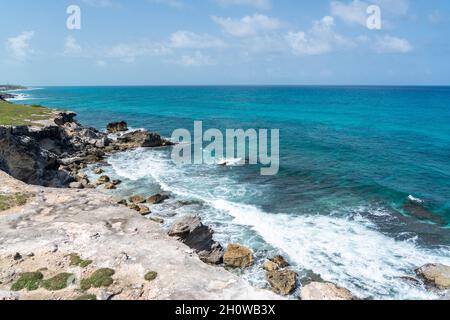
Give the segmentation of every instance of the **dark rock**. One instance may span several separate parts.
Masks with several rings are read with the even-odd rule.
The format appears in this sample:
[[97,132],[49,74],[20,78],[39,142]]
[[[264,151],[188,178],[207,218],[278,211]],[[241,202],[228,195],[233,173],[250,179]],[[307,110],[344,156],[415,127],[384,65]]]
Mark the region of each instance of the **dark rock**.
[[166,194],[157,194],[152,196],[147,199],[147,203],[154,204],[160,204],[164,202],[165,200],[169,199],[169,196]]
[[210,227],[203,225],[200,218],[193,216],[186,216],[176,221],[169,230],[169,236],[176,237],[181,241],[198,253],[201,260],[207,263],[214,264],[219,264],[222,262],[223,252],[221,245],[213,240],[214,231]]
[[161,138],[161,136],[155,133],[151,133],[144,131],[135,131],[126,134],[118,138],[116,143],[122,148],[128,148],[126,149],[145,147],[159,147],[164,146],[171,145],[171,142]]
[[266,279],[272,287],[272,291],[278,294],[283,295],[288,295],[292,293],[296,289],[297,281],[297,275],[295,272],[288,270],[275,270],[273,271],[269,271],[266,275]]
[[107,129],[108,133],[115,133],[128,131],[128,127],[126,122],[124,121],[120,121],[122,122],[116,122],[110,123],[107,125]]
[[440,217],[431,212],[425,208],[423,203],[421,203],[408,199],[404,205],[403,208],[408,214],[421,220],[427,220],[435,223],[441,225],[446,225],[446,223],[443,218]]
[[278,255],[270,259],[270,261],[276,264],[280,268],[285,268],[289,266],[289,263],[280,255]]

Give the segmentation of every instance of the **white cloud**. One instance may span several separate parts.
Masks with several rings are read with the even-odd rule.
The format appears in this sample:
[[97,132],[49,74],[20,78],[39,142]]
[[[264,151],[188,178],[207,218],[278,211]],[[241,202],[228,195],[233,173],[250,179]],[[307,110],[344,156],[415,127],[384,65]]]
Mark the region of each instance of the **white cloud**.
[[393,19],[391,18],[406,16],[409,10],[409,0],[370,0],[366,1],[358,0],[353,0],[349,2],[337,1],[332,1],[330,4],[331,15],[340,19],[349,24],[357,24],[366,26],[366,22],[369,15],[367,13],[367,8],[371,5],[378,5],[381,10],[381,14],[383,18],[388,25],[391,24],[385,19]]
[[271,9],[272,3],[271,5],[271,0],[217,0],[217,1],[220,5],[225,7],[232,6],[248,6],[253,7],[259,10],[267,10]]
[[169,61],[170,62],[181,65],[187,67],[195,67],[206,66],[210,66],[215,64],[215,61],[210,57],[203,54],[199,51],[197,51],[192,55],[183,55],[179,60]]
[[64,54],[67,55],[72,55],[79,54],[82,52],[82,48],[81,45],[79,45],[76,39],[72,36],[67,36],[69,37],[66,37],[64,45]]
[[368,7],[367,3],[359,0],[355,0],[349,3],[344,3],[340,1],[332,1],[330,5],[331,7],[331,15],[339,18],[345,22],[351,24],[355,24],[366,25],[367,15],[366,11]]
[[183,31],[178,31],[174,33],[170,36],[170,46],[174,48],[187,48],[196,49],[215,48],[219,48],[227,46],[222,40],[207,34],[199,34],[188,31],[181,30]]
[[410,44],[408,40],[391,36],[389,35],[385,35],[387,36],[377,38],[377,39],[375,43],[375,51],[379,53],[408,53],[412,51],[414,47]]
[[286,37],[286,39],[294,54],[299,55],[318,55],[328,53],[334,51],[336,47],[349,47],[354,46],[354,42],[344,37],[333,30],[334,26],[334,17],[326,16],[320,20],[313,23],[313,27],[307,32],[289,32]]
[[161,56],[169,54],[171,50],[165,46],[159,43],[155,43],[146,41],[141,42],[137,43],[120,44],[109,47],[102,50],[104,57],[118,59],[124,62],[129,63],[133,63],[136,59],[140,57],[151,56]]
[[26,31],[15,37],[8,38],[6,45],[8,49],[16,59],[21,60],[25,60],[28,56],[34,52],[30,45],[30,41],[34,36],[34,31]]
[[212,16],[213,21],[220,25],[223,31],[228,34],[237,37],[244,37],[255,36],[263,32],[272,31],[280,28],[281,24],[279,20],[274,18],[269,17],[261,14],[255,14],[252,16],[246,16],[239,20],[236,20],[229,17],[227,18]]

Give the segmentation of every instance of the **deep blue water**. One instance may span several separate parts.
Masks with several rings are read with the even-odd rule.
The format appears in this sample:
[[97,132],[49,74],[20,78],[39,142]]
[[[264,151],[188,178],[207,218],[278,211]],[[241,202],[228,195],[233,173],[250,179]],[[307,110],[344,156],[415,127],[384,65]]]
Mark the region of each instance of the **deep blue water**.
[[[170,203],[160,209],[160,214],[170,218],[170,212],[199,214],[218,231],[217,238],[223,242],[236,241],[252,246],[262,258],[269,252],[286,254],[300,273],[310,269],[327,280],[338,282],[362,297],[391,298],[427,298],[425,291],[402,282],[396,277],[413,274],[414,267],[427,262],[450,262],[450,87],[59,87],[23,92],[33,98],[24,102],[77,111],[79,122],[102,129],[110,121],[126,120],[132,128],[145,128],[169,136],[177,128],[192,129],[194,120],[203,120],[205,128],[280,128],[280,173],[272,177],[261,176],[257,167],[176,166],[171,162],[167,151],[157,150],[137,151],[111,158],[111,174],[124,178],[126,191],[147,192],[163,189],[173,192],[176,197],[202,201],[182,210]],[[418,206],[428,214],[425,218],[403,208],[410,196],[423,200]],[[261,277],[261,272],[256,267],[243,275],[256,283]]]

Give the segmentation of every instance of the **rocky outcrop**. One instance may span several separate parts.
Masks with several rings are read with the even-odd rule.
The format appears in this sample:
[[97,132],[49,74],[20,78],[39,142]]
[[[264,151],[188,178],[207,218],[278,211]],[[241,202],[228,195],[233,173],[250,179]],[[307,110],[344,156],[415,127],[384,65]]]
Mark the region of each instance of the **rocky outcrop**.
[[350,291],[344,288],[341,288],[332,283],[312,282],[302,288],[300,295],[300,300],[334,300],[332,301],[341,300],[353,300],[353,296]]
[[116,133],[128,131],[128,126],[126,122],[124,121],[120,121],[122,122],[117,122],[109,123],[107,126],[107,132],[110,133]]
[[[55,112],[51,119],[43,121],[41,127],[18,126],[12,127],[0,126],[0,169],[26,183],[51,187],[66,187],[75,182],[83,182],[76,178],[79,171],[87,165],[104,161],[106,154],[140,147],[159,147],[171,144],[156,134],[143,131],[132,132],[121,137],[116,141],[111,140],[106,133],[100,132],[94,128],[85,128],[75,121],[76,114],[72,112]],[[90,187],[85,183],[72,184],[72,187],[81,188]],[[114,130],[122,130],[126,124],[117,123]]]
[[125,134],[117,139],[117,144],[120,148],[125,149],[137,148],[146,147],[155,147],[168,146],[173,144],[169,141],[164,139],[159,135],[155,133],[151,133],[144,131],[134,131],[129,133]]
[[1,93],[0,91],[0,101],[7,102],[8,102],[7,99],[12,99],[16,97],[17,96],[12,94],[6,93]]
[[283,295],[288,295],[292,293],[296,289],[297,283],[297,275],[294,271],[286,270],[273,270],[266,273],[266,279],[269,283],[271,285],[272,291],[278,294]]
[[249,267],[253,265],[253,252],[249,249],[241,245],[237,244],[229,244],[223,258],[224,260],[224,265],[235,268],[245,268]]
[[439,289],[444,290],[450,289],[450,267],[442,264],[427,264],[416,270],[416,274],[425,281],[426,284],[433,286]]
[[182,242],[197,252],[201,260],[210,264],[220,264],[223,259],[223,250],[220,244],[213,240],[214,231],[209,227],[204,225],[199,217],[191,216],[187,216],[178,220],[173,224],[168,233],[172,237],[177,237]]
[[160,204],[164,202],[164,201],[169,199],[169,195],[164,193],[162,194],[157,194],[152,196],[147,199],[147,203],[152,204]]

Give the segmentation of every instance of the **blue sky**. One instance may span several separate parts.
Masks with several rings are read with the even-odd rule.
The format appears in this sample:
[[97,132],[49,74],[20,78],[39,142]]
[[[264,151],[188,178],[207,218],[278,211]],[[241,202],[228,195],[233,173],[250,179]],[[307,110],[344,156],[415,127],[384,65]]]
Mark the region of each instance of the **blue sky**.
[[[0,22],[0,83],[14,83],[30,85],[181,85],[260,84],[356,84],[450,85],[450,0],[317,0],[313,1],[291,0],[50,0],[0,0],[1,7],[6,9]],[[78,5],[81,10],[81,30],[68,30],[66,8],[71,5]],[[382,30],[369,30],[366,21],[369,16],[365,10],[371,5],[377,5],[381,10]]]

